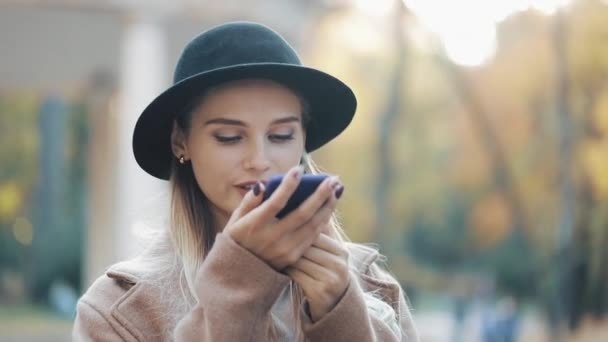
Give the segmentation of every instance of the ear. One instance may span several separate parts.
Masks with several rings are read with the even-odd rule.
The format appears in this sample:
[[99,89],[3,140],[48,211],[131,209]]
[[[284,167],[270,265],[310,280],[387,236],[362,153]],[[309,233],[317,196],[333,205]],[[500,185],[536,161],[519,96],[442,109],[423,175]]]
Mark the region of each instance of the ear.
[[182,129],[181,129],[174,120],[171,135],[171,148],[174,155],[177,158],[184,156],[184,158],[189,159],[187,147],[185,134]]

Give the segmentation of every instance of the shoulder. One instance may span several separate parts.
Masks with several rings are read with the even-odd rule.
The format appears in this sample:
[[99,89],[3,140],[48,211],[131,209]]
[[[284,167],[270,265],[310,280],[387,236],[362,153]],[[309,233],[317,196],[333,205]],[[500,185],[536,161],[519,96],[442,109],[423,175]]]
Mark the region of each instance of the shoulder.
[[78,304],[75,330],[97,335],[99,331],[109,331],[100,327],[109,327],[125,340],[148,340],[150,336],[164,336],[170,327],[166,309],[162,289],[158,284],[151,280],[159,272],[150,272],[146,268],[142,269],[139,264],[130,261],[113,265],[91,285],[80,299]]
[[369,245],[347,242],[346,244],[349,254],[349,259],[350,267],[363,290],[369,292],[380,293],[392,300],[398,300],[402,291],[399,282],[386,270],[379,265],[385,262],[386,258],[379,253],[378,249]]
[[137,331],[128,329],[129,325],[122,320],[117,309],[122,301],[129,297],[129,293],[133,292],[138,285],[139,280],[134,274],[130,274],[126,272],[114,272],[111,267],[107,272],[95,280],[92,284],[78,301],[76,315],[72,332],[72,336],[74,340],[93,340],[116,341],[120,340],[129,341],[141,340],[141,334]]
[[360,286],[365,292],[369,292],[391,304],[398,311],[397,303],[405,299],[405,295],[398,281],[390,272],[379,265],[379,263],[383,264],[387,259],[379,253],[377,249],[368,245],[347,242],[349,253],[350,267],[354,272]]
[[138,288],[144,286],[148,291],[158,284],[157,279],[174,276],[174,272],[177,267],[175,256],[172,249],[161,241],[154,244],[137,257],[116,263],[109,267],[104,274],[97,278],[81,298],[82,301],[100,310],[109,310],[126,295]]
[[391,273],[379,265],[383,265],[386,261],[386,257],[379,253],[378,249],[374,245],[349,242],[345,242],[349,253],[349,258],[351,265],[358,273],[367,278],[371,278],[383,282],[394,284],[398,284],[398,282]]
[[140,282],[141,274],[132,268],[124,268],[125,263],[119,263],[112,266],[102,275],[95,280],[80,299],[81,302],[91,307],[103,315],[109,313],[114,305],[122,298],[136,285]]
[[[356,269],[357,280],[363,291],[373,294],[368,300],[375,302],[370,308],[380,308],[380,312],[387,312],[380,307],[387,305],[391,307],[396,315],[397,321],[402,331],[406,336],[408,340],[418,340],[418,336],[411,313],[411,307],[408,299],[399,282],[390,272],[379,265],[385,261],[385,257],[379,253],[376,248],[366,245],[354,243],[347,243],[349,254],[349,259],[352,267]],[[376,298],[386,304],[381,304],[373,299]],[[383,316],[379,312],[378,315]]]
[[383,256],[379,253],[377,248],[373,247],[370,245],[358,243],[350,242],[345,242],[345,244],[349,253],[349,261],[352,268],[359,273],[366,274],[370,272],[373,265],[379,260],[383,260]]

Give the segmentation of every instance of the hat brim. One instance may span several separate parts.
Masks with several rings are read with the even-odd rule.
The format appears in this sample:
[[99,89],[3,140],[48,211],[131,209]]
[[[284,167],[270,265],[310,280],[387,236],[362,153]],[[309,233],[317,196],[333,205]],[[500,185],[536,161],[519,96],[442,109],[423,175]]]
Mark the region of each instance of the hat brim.
[[184,106],[207,89],[225,82],[243,79],[266,79],[278,82],[294,90],[308,102],[311,119],[307,127],[306,150],[311,152],[333,139],[345,129],[353,119],[357,104],[355,96],[350,88],[338,79],[319,70],[303,66],[275,63],[257,63],[220,68],[194,75],[175,84],[155,98],[145,109],[137,120],[133,136],[133,149],[136,161],[144,171],[157,178],[168,180],[170,176],[170,166],[173,155],[171,151],[170,138],[173,121],[177,114],[184,110]]

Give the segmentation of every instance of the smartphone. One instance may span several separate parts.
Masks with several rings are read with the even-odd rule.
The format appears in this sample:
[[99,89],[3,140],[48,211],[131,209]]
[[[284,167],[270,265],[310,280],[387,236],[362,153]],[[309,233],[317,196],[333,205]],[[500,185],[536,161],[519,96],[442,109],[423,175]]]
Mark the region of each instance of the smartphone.
[[[304,174],[301,178],[298,186],[288,201],[286,205],[276,216],[279,220],[295,209],[311,195],[323,181],[331,175],[328,174]],[[269,178],[263,197],[263,201],[267,200],[278,187],[283,179],[284,175],[277,175]]]

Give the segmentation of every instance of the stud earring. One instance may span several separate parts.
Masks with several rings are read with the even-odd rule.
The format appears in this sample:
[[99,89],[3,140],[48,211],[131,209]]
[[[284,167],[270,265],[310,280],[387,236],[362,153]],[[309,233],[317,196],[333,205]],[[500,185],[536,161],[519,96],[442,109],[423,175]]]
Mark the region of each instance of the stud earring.
[[184,156],[181,156],[179,159],[179,163],[183,165],[184,163],[185,165],[185,160]]

